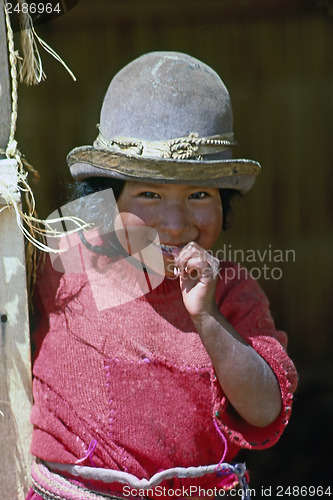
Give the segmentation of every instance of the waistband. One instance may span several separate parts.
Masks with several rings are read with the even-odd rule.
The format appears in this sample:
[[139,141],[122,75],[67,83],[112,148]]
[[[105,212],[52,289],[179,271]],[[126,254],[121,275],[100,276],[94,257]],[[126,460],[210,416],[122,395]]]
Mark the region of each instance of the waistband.
[[242,496],[237,496],[243,500],[249,500],[247,482],[247,472],[244,464],[221,464],[208,466],[170,469],[155,474],[150,480],[144,479],[139,479],[135,476],[122,471],[66,464],[60,464],[38,460],[33,463],[31,473],[34,491],[45,500],[103,500],[107,499],[120,500],[128,499],[128,500],[169,498],[194,500],[214,498],[236,487],[242,490]]

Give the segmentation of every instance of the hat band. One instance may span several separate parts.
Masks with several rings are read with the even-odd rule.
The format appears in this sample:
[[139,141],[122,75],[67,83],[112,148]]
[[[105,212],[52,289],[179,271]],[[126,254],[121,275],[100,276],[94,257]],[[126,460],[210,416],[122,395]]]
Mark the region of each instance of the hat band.
[[123,137],[117,137],[109,141],[100,130],[97,138],[94,142],[94,147],[97,149],[107,150],[111,153],[133,154],[145,157],[178,159],[199,158],[203,155],[207,155],[221,152],[237,144],[233,140],[233,133],[212,136],[201,138],[195,133],[191,133],[186,137],[177,138],[165,141],[149,141]]

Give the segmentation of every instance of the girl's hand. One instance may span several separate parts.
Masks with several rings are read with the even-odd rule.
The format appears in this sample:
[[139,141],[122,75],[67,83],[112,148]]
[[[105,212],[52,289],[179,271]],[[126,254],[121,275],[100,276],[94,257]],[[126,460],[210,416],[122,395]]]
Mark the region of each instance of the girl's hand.
[[219,260],[194,242],[190,242],[174,257],[175,270],[175,274],[179,275],[184,304],[187,310],[192,317],[207,313],[210,315],[216,306],[215,299],[215,293],[219,269]]

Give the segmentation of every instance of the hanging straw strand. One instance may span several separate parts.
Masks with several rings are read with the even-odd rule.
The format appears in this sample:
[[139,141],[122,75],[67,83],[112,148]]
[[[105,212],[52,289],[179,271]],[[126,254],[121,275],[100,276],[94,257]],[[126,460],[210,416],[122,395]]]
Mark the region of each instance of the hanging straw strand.
[[[75,81],[76,78],[63,61],[36,33],[30,15],[21,13],[21,39],[24,56],[23,60],[15,50],[13,33],[8,12],[4,6],[7,34],[11,84],[11,116],[9,137],[6,149],[0,149],[0,154],[5,155],[8,160],[13,160],[12,166],[16,174],[8,177],[0,178],[0,197],[4,198],[5,204],[0,210],[9,209],[14,210],[16,221],[19,228],[28,242],[26,249],[28,289],[32,291],[39,259],[36,250],[40,250],[44,252],[57,252],[61,251],[46,245],[45,241],[46,237],[60,238],[66,234],[86,229],[91,226],[78,217],[67,217],[47,221],[39,219],[36,210],[34,195],[27,180],[28,173],[31,173],[37,181],[40,175],[27,161],[20,152],[15,138],[18,110],[18,67],[20,66],[20,78],[29,85],[38,83],[45,78],[40,57],[37,46],[37,42],[63,65]],[[54,225],[60,222],[69,221],[74,224],[74,229],[68,233],[57,231]],[[24,213],[21,208],[19,192],[23,193],[29,213]]]

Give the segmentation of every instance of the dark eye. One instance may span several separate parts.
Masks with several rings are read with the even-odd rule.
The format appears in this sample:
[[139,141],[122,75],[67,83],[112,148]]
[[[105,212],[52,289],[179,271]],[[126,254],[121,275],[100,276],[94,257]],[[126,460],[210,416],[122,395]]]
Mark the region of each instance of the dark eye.
[[208,196],[209,196],[207,192],[203,191],[197,191],[199,192],[192,193],[190,196],[190,198],[195,199],[202,199]]
[[153,192],[149,191],[145,191],[145,192],[140,193],[140,197],[142,197],[151,199],[158,198],[160,197],[158,193]]

